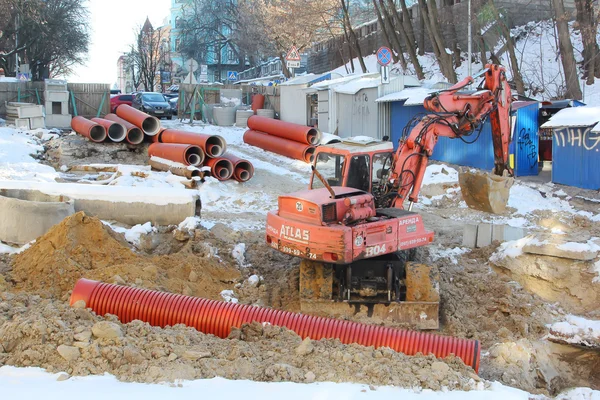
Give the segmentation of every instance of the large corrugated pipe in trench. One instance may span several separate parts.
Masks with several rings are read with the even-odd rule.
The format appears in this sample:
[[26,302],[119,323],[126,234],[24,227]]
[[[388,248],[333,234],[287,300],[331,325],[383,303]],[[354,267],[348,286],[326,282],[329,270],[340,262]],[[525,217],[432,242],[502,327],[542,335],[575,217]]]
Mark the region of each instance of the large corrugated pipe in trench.
[[300,314],[279,310],[255,306],[244,305],[110,284],[84,279],[80,279],[76,284],[71,296],[70,303],[72,305],[81,300],[98,315],[113,314],[124,324],[136,319],[161,327],[184,324],[207,334],[212,334],[221,338],[228,337],[233,327],[239,328],[243,323],[259,322],[287,328],[295,332],[302,338],[309,337],[313,340],[319,340],[323,338],[338,339],[344,344],[355,343],[366,346],[387,347],[407,355],[424,354],[432,354],[439,358],[444,358],[452,354],[462,359],[465,364],[478,372],[480,356],[480,346],[478,341],[405,330]]

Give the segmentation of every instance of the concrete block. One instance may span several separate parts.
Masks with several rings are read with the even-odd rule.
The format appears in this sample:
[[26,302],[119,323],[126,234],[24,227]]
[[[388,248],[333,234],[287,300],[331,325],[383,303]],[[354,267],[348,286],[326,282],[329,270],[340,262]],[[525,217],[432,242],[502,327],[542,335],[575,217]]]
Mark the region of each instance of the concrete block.
[[36,190],[24,189],[0,189],[0,232],[0,240],[11,243],[25,244],[43,235],[53,226],[75,212],[74,201],[65,196],[48,195]]
[[504,242],[505,230],[508,227],[505,225],[498,225],[494,224],[492,227],[492,241],[495,241]]
[[482,247],[489,246],[492,242],[492,224],[483,223],[478,225],[477,234],[477,247]]
[[68,101],[63,101],[59,102],[53,101],[46,101],[45,104],[45,111],[46,115],[57,114],[61,115],[65,115],[69,114],[68,105]]
[[6,120],[6,124],[9,125],[14,125],[15,127],[29,130],[30,128],[29,122],[30,124],[29,118],[7,118]]
[[71,120],[72,118],[70,114],[64,115],[52,114],[46,116],[46,124],[47,128],[58,128],[65,129],[70,128]]
[[566,240],[555,238],[548,239],[545,237],[537,237],[522,248],[525,253],[549,256],[564,258],[583,261],[590,261],[594,259],[598,256],[598,251],[593,249],[588,243],[570,242]]
[[476,247],[477,241],[477,234],[478,226],[475,224],[467,224],[464,226],[463,233],[463,247],[474,248]]
[[32,118],[29,118],[30,124],[30,129],[46,128],[45,127],[45,118],[43,117],[36,117]]
[[66,91],[67,89],[67,81],[63,80],[55,79],[46,79],[45,82],[45,90],[48,91]]
[[26,118],[39,117],[43,116],[43,111],[42,106],[30,103],[9,102],[6,107],[6,111],[7,115],[17,118],[21,119]]
[[46,102],[68,102],[69,98],[69,92],[66,90],[56,91],[52,90],[54,91],[45,91],[44,93],[44,97]]
[[504,240],[506,241],[510,241],[522,239],[524,236],[525,238],[526,233],[525,229],[517,227],[505,226],[504,229]]

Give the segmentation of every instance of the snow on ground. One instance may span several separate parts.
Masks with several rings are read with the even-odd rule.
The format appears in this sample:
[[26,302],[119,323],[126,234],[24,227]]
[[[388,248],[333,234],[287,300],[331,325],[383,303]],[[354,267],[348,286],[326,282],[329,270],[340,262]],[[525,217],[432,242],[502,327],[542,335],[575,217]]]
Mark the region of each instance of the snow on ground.
[[600,348],[600,321],[591,320],[572,315],[567,315],[565,321],[558,322],[548,325],[549,331],[547,338],[557,340],[568,343]]
[[52,167],[41,164],[31,156],[43,152],[44,148],[36,137],[30,136],[24,131],[5,127],[0,129],[0,180],[26,180],[48,182],[54,181],[58,174]]
[[21,247],[13,247],[0,242],[0,254],[18,254],[24,251],[30,247],[35,241],[35,240],[30,243],[25,244]]
[[432,164],[427,166],[423,181],[424,185],[434,184],[449,183],[458,183],[458,171],[455,169],[444,164]]
[[428,247],[430,256],[434,262],[442,258],[446,258],[450,259],[453,264],[458,265],[458,258],[462,255],[471,251],[470,249],[466,248],[457,247],[453,248],[446,248],[440,245],[431,245]]
[[[343,383],[316,383],[306,384],[286,382],[269,383],[244,380],[229,380],[221,378],[204,379],[191,381],[180,381],[174,384],[146,384],[123,382],[108,374],[100,376],[72,377],[66,380],[58,381],[59,373],[48,373],[39,368],[18,368],[3,365],[0,369],[0,385],[4,397],[10,399],[14,398],[56,400],[83,398],[87,400],[114,400],[140,398],[147,400],[178,399],[195,399],[199,397],[208,398],[235,398],[267,400],[271,399],[302,400],[310,399],[327,400],[352,399],[363,400],[388,400],[394,398],[400,398],[404,400],[501,400],[512,399],[516,400],[545,399],[545,396],[535,396],[521,390],[505,386],[496,382],[492,383],[489,390],[459,391],[438,391],[415,389],[405,389],[389,386],[376,388],[361,384]],[[600,392],[585,388],[575,388],[559,395],[554,399],[569,400],[600,400]]]
[[141,236],[148,234],[152,232],[156,232],[156,228],[152,226],[151,221],[144,224],[139,224],[134,226],[129,229],[117,226],[103,220],[102,223],[111,228],[115,232],[124,234],[125,238],[128,242],[138,246],[140,243]]

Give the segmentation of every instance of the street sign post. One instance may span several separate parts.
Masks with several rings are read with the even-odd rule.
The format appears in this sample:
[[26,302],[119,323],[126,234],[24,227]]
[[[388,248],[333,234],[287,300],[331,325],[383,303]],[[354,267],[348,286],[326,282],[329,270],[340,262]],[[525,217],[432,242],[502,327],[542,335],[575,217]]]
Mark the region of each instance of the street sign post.
[[382,65],[381,68],[381,83],[384,84],[389,84],[390,82],[389,70],[389,66],[385,65]]
[[294,69],[296,68],[300,68],[301,64],[301,57],[297,48],[293,45],[290,50],[287,54],[285,58],[287,67],[290,71],[292,75],[293,77],[294,75]]
[[238,79],[238,72],[236,71],[228,71],[227,74],[227,79],[230,81],[237,81]]
[[286,65],[288,69],[299,68],[300,68],[301,64],[300,61],[286,61]]
[[387,47],[380,47],[377,52],[377,62],[382,66],[387,66],[391,63],[392,59],[392,55],[391,50]]

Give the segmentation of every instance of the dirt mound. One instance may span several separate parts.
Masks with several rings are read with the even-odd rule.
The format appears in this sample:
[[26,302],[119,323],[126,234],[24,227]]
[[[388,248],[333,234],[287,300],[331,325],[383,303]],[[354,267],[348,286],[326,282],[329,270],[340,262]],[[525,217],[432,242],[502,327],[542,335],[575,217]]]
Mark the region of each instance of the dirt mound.
[[241,277],[237,270],[215,257],[198,243],[186,245],[175,254],[160,256],[152,256],[135,253],[120,235],[114,232],[95,217],[89,217],[80,212],[65,219],[41,237],[28,249],[14,258],[11,276],[16,283],[16,288],[43,295],[62,296],[71,290],[77,280],[83,277],[107,282],[142,286],[147,288],[217,299],[221,290],[230,288]]
[[233,331],[229,339],[220,339],[181,325],[162,329],[137,320],[125,325],[110,317],[104,319],[85,309],[68,307],[65,301],[4,292],[0,294],[0,365],[39,366],[53,372],[64,371],[72,375],[82,375],[110,373],[124,381],[153,382],[206,378],[219,376],[231,379],[250,379],[260,381],[285,381],[302,382],[327,381],[428,388],[438,390],[442,388],[467,390],[483,388],[483,384],[470,368],[454,357],[439,360],[432,356],[406,356],[388,349],[377,350],[357,345],[343,345],[338,340],[304,341],[293,332],[272,326],[255,323]]

